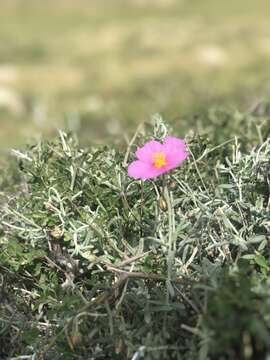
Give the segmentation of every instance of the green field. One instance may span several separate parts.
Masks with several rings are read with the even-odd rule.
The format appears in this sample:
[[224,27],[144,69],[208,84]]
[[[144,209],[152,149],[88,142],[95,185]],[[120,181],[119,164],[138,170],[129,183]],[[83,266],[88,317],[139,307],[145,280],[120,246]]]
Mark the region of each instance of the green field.
[[155,1],[137,0],[124,1],[118,0],[36,1],[2,0],[0,16],[0,121],[1,125],[0,142],[3,151],[33,140],[41,134],[54,134],[57,127],[66,127],[81,133],[81,142],[96,142],[121,134],[123,130],[134,129],[135,124],[149,118],[151,114],[159,112],[184,132],[189,126],[185,116],[207,109],[210,105],[228,105],[243,109],[249,108],[259,99],[268,97],[270,72],[269,64],[270,54],[269,1],[238,0],[227,4],[218,1],[202,0],[193,1],[159,0]]

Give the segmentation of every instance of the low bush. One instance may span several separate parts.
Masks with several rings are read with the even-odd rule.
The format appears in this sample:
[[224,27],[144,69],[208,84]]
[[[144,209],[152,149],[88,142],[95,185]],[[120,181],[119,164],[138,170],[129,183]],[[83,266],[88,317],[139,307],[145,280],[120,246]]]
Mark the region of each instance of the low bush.
[[[160,140],[173,131],[156,116],[154,127],[138,131],[124,152],[110,147],[81,149],[73,138],[61,131],[58,140],[41,142],[22,152],[17,151],[19,174],[19,188],[11,195],[10,189],[5,192],[6,199],[1,211],[0,246],[1,287],[0,322],[0,358],[7,359],[202,359],[264,359],[270,355],[270,301],[269,263],[270,149],[266,116],[256,115],[238,116],[243,126],[240,137],[233,136],[217,140],[214,132],[203,135],[188,134],[187,139],[190,154],[189,159],[180,167],[163,178],[158,178],[153,181],[135,181],[127,176],[127,165],[133,158],[136,147],[153,138]],[[228,120],[230,115],[223,113],[217,116]]]

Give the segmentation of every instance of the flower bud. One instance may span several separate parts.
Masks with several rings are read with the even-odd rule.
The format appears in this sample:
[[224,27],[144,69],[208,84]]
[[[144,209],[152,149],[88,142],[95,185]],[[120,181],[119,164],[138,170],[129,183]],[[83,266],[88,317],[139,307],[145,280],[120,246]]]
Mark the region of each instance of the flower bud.
[[167,203],[163,196],[162,195],[159,199],[158,204],[159,202],[159,206],[161,210],[166,211],[167,209]]

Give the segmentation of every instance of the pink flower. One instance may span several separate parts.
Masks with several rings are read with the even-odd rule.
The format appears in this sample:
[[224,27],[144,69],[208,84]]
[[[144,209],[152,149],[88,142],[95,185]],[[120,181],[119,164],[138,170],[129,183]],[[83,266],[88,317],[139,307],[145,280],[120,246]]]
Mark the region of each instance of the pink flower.
[[163,144],[157,141],[150,141],[146,143],[143,147],[137,149],[136,154],[138,160],[134,161],[129,165],[128,169],[128,173],[130,177],[137,179],[141,179],[145,180],[147,179],[154,178],[173,169],[177,167],[187,158],[189,154],[187,151],[185,142],[181,139],[175,138],[177,137],[167,136],[164,141]]

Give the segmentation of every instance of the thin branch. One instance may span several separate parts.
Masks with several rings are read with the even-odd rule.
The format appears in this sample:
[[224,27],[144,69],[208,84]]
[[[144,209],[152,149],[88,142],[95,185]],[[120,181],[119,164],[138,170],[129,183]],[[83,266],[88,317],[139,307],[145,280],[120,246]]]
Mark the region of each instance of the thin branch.
[[137,128],[135,133],[133,137],[129,143],[128,144],[127,150],[123,161],[123,166],[126,167],[128,162],[129,155],[131,150],[131,148],[136,139],[138,135],[138,134],[143,126],[142,122]]

